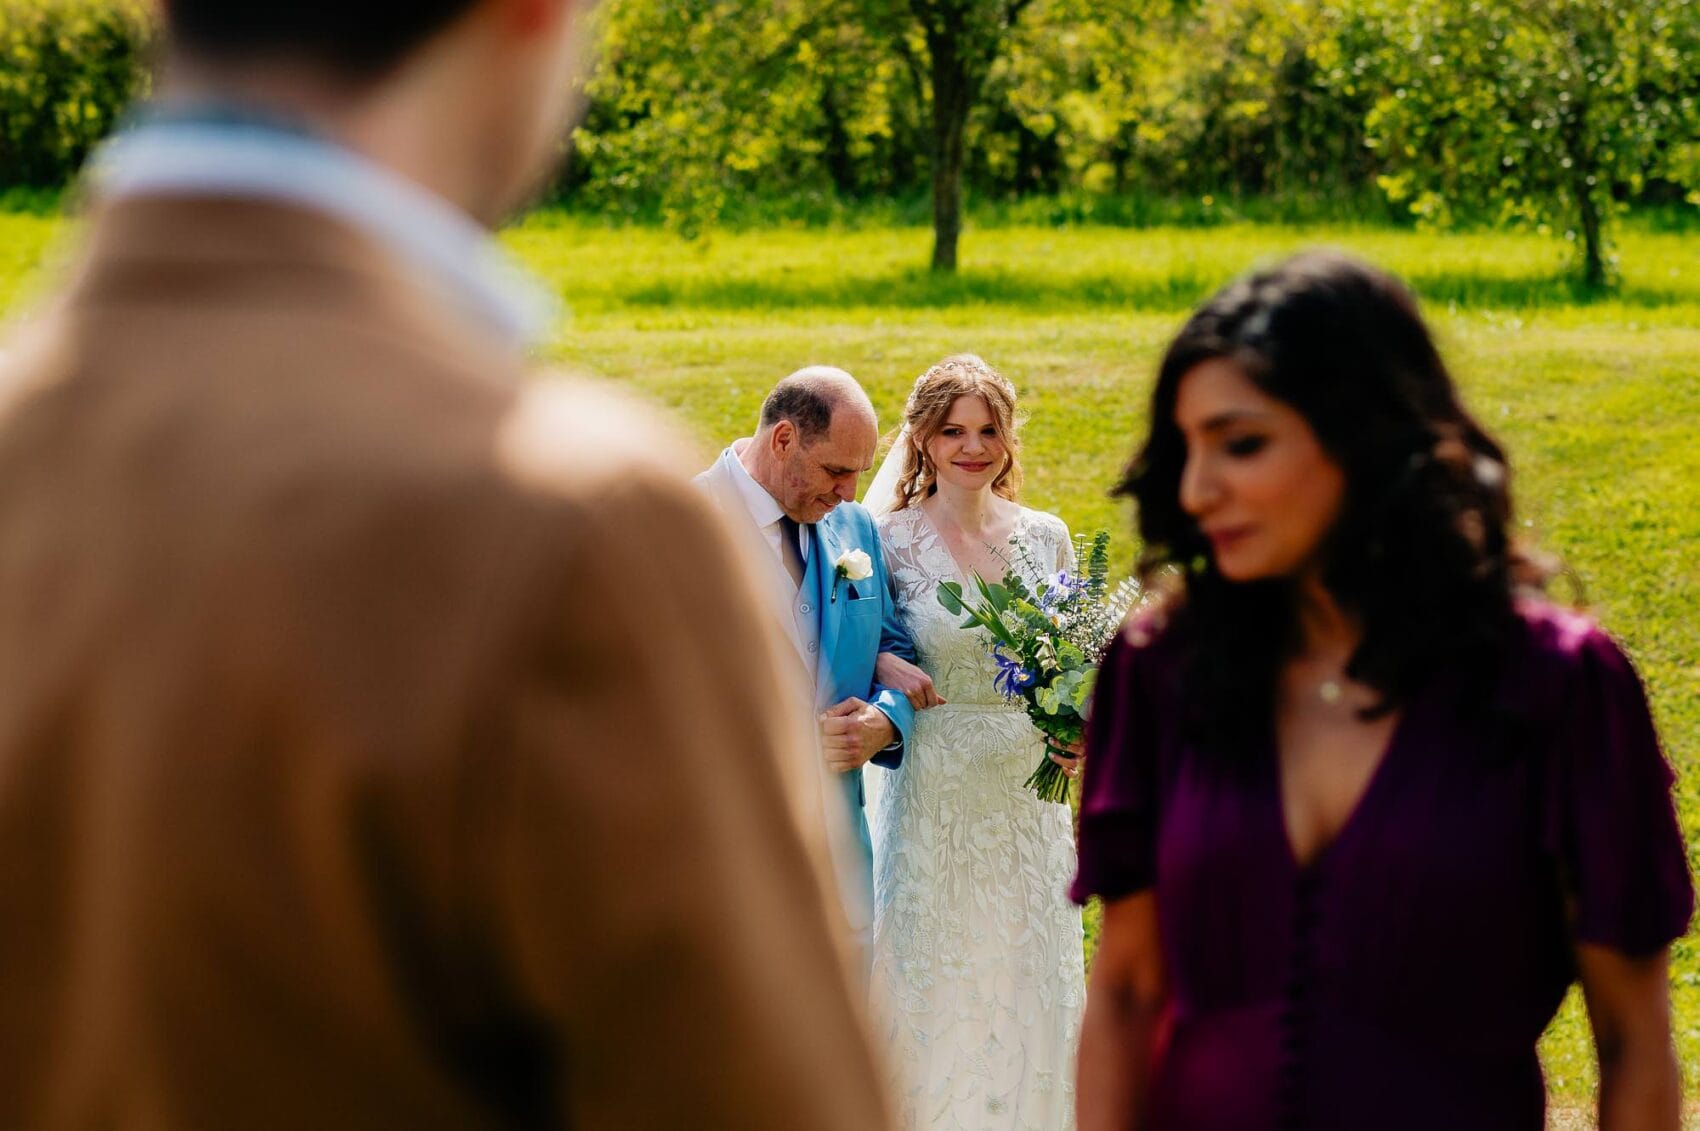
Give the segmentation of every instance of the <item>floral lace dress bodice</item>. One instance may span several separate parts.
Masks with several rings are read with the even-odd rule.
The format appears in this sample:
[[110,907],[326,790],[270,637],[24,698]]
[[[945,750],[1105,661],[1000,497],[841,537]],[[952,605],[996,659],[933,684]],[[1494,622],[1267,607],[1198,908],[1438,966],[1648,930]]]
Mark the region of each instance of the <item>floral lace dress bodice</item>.
[[[936,600],[940,582],[955,581],[964,586],[965,595],[973,597],[972,578],[962,576],[955,560],[925,514],[916,506],[881,518],[881,541],[897,592],[897,608],[917,647],[920,666],[930,674],[940,695],[951,704],[1008,705],[993,683],[998,669],[988,649],[989,637],[981,630],[966,631],[960,627],[961,617],[947,612]],[[1073,550],[1066,527],[1055,516],[1023,508],[1014,527],[1013,537],[1027,548],[1025,558],[1006,549],[1005,555],[1032,586],[1058,570],[1073,568]]]
[[[881,542],[895,585],[897,611],[945,705],[917,713],[912,739],[897,771],[872,770],[871,824],[875,848],[875,913],[871,1002],[903,1127],[933,1131],[1057,1131],[1073,1127],[1073,1058],[1084,994],[1081,918],[1065,894],[1076,864],[1069,808],[1041,801],[1023,785],[1045,754],[1042,738],[1019,705],[1006,702],[993,684],[998,670],[983,629],[967,630],[937,602],[941,582],[969,583],[925,513],[912,507],[880,518]],[[1023,551],[1006,555],[1031,584],[1074,564],[1068,529],[1052,515],[1023,509],[1012,536]]]

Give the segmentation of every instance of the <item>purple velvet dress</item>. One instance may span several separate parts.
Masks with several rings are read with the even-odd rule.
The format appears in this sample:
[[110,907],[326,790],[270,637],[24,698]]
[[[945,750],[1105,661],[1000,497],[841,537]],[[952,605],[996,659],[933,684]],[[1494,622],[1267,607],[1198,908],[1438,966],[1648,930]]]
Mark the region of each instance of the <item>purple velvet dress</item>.
[[1639,679],[1613,641],[1582,617],[1530,604],[1508,670],[1520,715],[1541,721],[1521,750],[1509,751],[1464,706],[1462,679],[1442,675],[1406,705],[1378,770],[1339,836],[1308,867],[1297,866],[1285,832],[1272,739],[1239,770],[1202,756],[1182,732],[1177,641],[1125,633],[1108,654],[1098,683],[1080,820],[1080,864],[1073,895],[1111,900],[1155,887],[1171,1006],[1149,1097],[1155,1128],[1203,1131],[1280,1128],[1540,1131],[1545,1092],[1535,1046],[1574,977],[1573,940],[1639,955],[1655,952],[1683,933],[1694,903],[1686,856],[1670,796],[1672,773],[1659,749]]

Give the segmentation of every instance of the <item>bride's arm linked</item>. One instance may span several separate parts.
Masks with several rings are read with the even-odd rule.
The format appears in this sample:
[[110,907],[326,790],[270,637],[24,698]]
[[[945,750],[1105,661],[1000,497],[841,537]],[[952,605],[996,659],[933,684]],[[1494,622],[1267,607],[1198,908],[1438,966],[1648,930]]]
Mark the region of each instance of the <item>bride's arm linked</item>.
[[912,641],[898,614],[896,593],[895,570],[882,530],[880,544],[884,576],[886,603],[882,628],[880,653],[876,660],[874,680],[877,687],[887,688],[904,696],[915,710],[921,710],[940,705],[947,701],[937,694],[930,676],[914,662],[918,657]]
[[927,709],[948,702],[936,690],[930,676],[919,666],[893,653],[882,652],[876,660],[875,677],[876,684],[901,692],[917,710]]

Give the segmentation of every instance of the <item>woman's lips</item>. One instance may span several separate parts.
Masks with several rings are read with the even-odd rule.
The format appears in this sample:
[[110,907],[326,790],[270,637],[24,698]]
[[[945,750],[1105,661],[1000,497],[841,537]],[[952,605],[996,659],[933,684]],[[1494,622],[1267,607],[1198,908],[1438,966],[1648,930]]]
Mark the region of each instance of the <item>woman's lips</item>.
[[1206,531],[1206,537],[1218,552],[1229,548],[1242,541],[1252,533],[1253,528],[1249,526],[1236,526]]
[[982,462],[970,462],[954,461],[954,465],[960,469],[972,473],[977,473],[988,469],[991,465],[990,461]]

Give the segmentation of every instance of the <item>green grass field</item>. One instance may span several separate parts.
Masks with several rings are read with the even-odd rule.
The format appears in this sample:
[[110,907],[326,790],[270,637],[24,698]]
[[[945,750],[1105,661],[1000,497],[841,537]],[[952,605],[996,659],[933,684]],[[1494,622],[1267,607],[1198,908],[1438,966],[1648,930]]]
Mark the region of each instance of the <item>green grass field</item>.
[[[788,230],[720,235],[693,245],[656,230],[607,228],[544,212],[509,231],[507,242],[564,297],[570,313],[541,352],[560,369],[596,374],[676,410],[707,454],[751,428],[761,396],[776,378],[807,362],[842,364],[865,382],[888,425],[916,374],[948,352],[978,351],[1015,381],[1023,395],[1028,502],[1061,514],[1077,532],[1103,526],[1116,531],[1119,562],[1131,562],[1130,516],[1106,496],[1140,428],[1157,354],[1191,305],[1238,271],[1301,247],[1325,243],[1355,251],[1402,275],[1418,289],[1471,405],[1513,452],[1518,497],[1527,533],[1573,566],[1596,613],[1640,664],[1670,756],[1682,774],[1679,801],[1694,863],[1700,851],[1700,238],[1633,230],[1620,240],[1624,287],[1609,300],[1577,295],[1568,282],[1563,245],[1535,235],[1439,236],[1380,230],[1230,226],[1207,229],[1007,228],[969,231],[960,276],[938,280],[924,271],[928,234],[921,229]],[[14,311],[43,285],[42,262],[62,230],[51,218],[0,215],[0,313]],[[1542,1046],[1557,1104],[1584,1107],[1594,1091],[1593,1055],[1575,994]],[[1692,1090],[1700,1084],[1700,940],[1692,934],[1675,948],[1673,987],[1679,1049]]]

